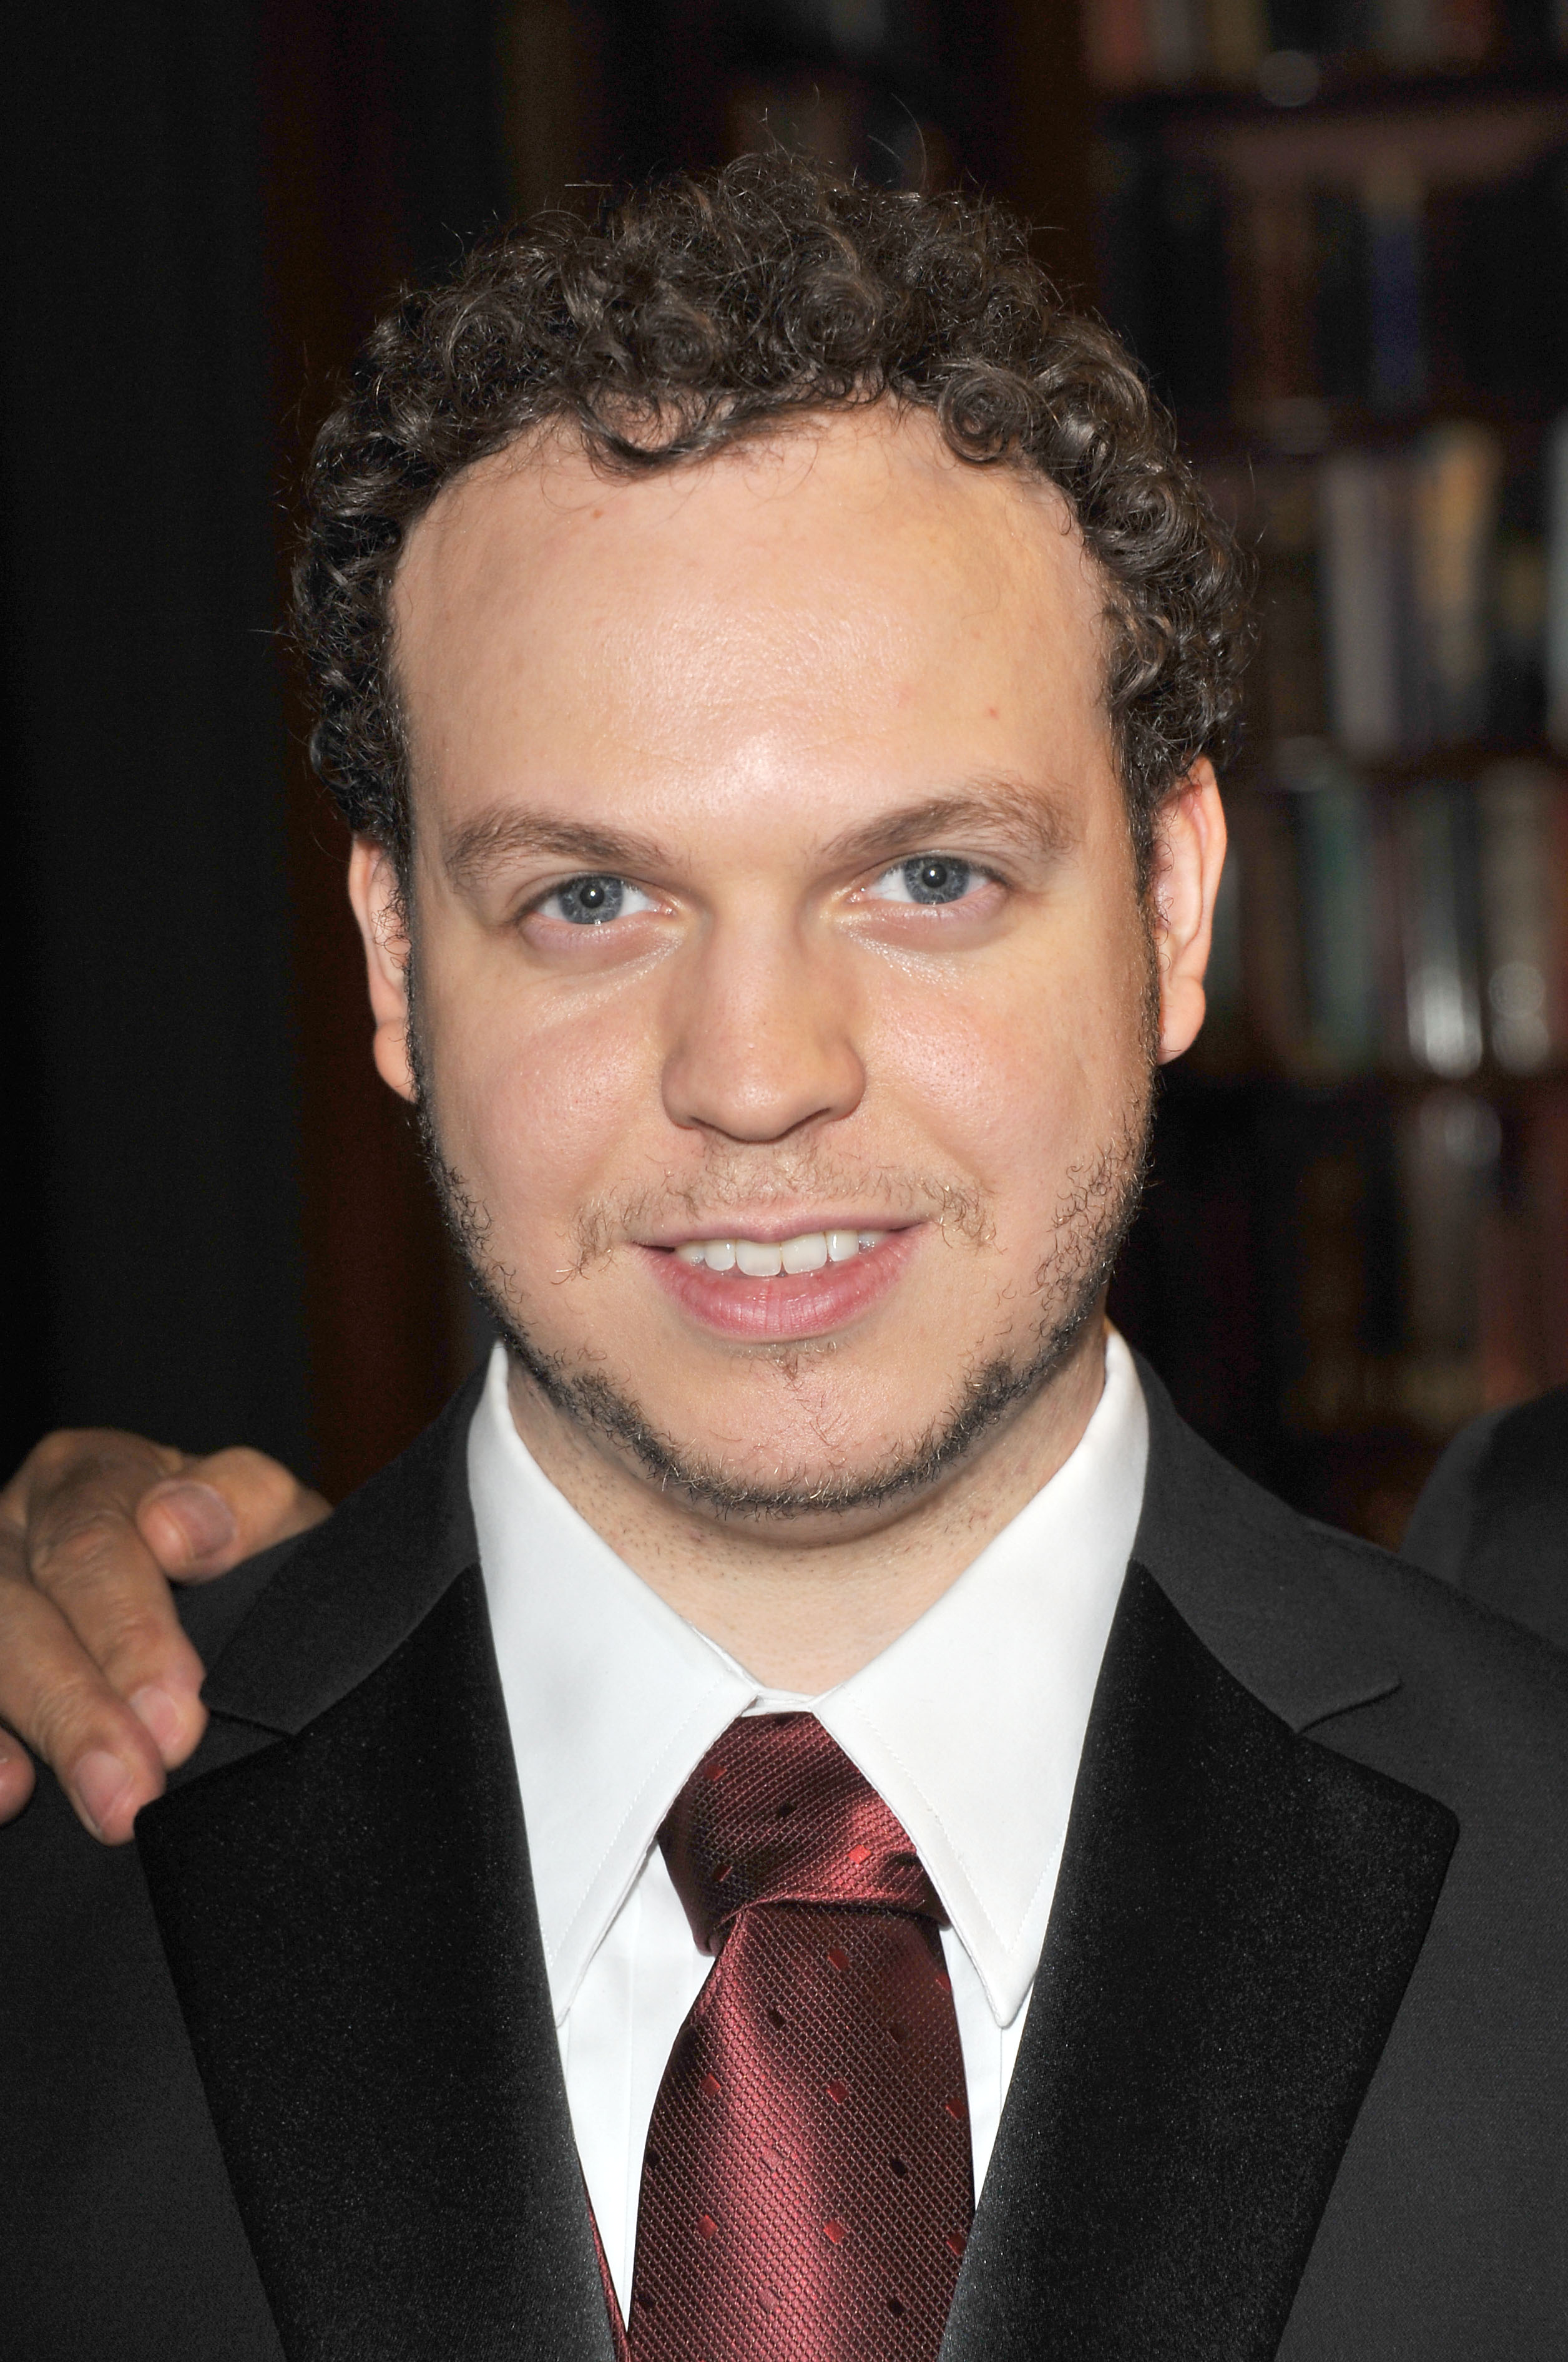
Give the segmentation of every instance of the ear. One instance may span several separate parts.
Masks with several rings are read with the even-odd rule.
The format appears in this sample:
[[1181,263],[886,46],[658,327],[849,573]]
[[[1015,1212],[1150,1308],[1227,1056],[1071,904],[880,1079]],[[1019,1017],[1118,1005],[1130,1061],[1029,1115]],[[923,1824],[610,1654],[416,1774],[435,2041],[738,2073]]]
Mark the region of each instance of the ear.
[[370,999],[375,1023],[373,1054],[379,1073],[393,1090],[411,1101],[417,1096],[408,1054],[408,1008],[407,969],[410,949],[404,904],[392,859],[384,846],[363,835],[354,838],[348,870],[348,893],[365,951]]
[[1165,800],[1157,818],[1151,892],[1160,988],[1160,1063],[1167,1063],[1189,1049],[1202,1025],[1206,1005],[1203,980],[1209,957],[1215,901],[1225,856],[1226,827],[1216,776],[1208,757],[1199,758]]

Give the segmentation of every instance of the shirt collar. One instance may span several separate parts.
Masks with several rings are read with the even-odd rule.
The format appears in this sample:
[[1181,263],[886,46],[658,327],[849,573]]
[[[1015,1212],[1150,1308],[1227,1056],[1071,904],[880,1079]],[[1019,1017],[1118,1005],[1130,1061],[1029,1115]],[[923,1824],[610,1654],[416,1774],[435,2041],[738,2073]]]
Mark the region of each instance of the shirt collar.
[[904,1825],[979,1976],[999,2024],[1010,2024],[1028,1994],[1043,1941],[1089,1708],[1140,1512],[1147,1456],[1148,1418],[1132,1355],[1115,1330],[1108,1332],[1105,1386],[1082,1440],[1063,1467],[922,1617],[867,1666],[819,1699],[770,1693],[675,1613],[614,1554],[534,1463],[510,1418],[505,1352],[497,1346],[468,1441],[469,1482],[489,1608],[518,1772],[554,2007],[559,2022],[637,1875],[674,1799],[703,1754],[736,1716],[794,1706],[814,1712]]

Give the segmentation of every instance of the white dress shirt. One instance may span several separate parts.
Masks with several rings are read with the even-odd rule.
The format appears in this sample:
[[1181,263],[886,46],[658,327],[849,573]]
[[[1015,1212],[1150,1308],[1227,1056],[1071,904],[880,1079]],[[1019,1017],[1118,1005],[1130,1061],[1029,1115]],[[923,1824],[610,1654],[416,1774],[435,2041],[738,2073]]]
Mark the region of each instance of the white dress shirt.
[[662,1601],[591,1529],[532,1461],[509,1415],[506,1356],[498,1345],[469,1440],[469,1473],[488,1605],[516,1759],[547,1964],[576,2141],[604,2250],[623,2308],[629,2304],[643,2151],[657,2089],[674,2039],[713,1963],[696,1945],[656,1840],[661,1823],[698,1761],[734,1719],[751,1711],[806,1710],[815,1715],[903,1824],[951,1920],[944,1935],[966,2070],[977,2192],[982,2185],[1044,1937],[1093,1692],[1141,1509],[1147,1453],[1147,1414],[1131,1353],[1109,1331],[1103,1392],[1080,1443],[1058,1473],[917,1622],[860,1672],[817,1698],[768,1691]]

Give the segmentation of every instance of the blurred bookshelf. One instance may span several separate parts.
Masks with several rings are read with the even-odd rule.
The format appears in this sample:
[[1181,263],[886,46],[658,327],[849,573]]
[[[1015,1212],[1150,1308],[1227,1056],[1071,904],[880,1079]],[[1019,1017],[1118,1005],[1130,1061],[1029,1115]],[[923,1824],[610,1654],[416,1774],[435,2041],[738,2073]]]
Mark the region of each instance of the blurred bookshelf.
[[1114,1303],[1213,1440],[1309,1511],[1394,1543],[1431,1460],[1466,1418],[1568,1378],[1568,8],[1512,0],[1085,0],[1084,43],[1093,90],[1100,304],[1143,356],[1220,503],[1257,554],[1260,624],[1242,752],[1227,782],[1233,849],[1217,932],[1209,1026],[1165,1088],[1151,1193]]

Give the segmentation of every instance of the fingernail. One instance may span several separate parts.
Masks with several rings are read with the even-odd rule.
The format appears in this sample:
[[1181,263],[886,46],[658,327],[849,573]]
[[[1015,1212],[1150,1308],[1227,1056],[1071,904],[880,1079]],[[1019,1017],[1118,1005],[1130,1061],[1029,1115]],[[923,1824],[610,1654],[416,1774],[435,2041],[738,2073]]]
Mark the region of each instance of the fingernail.
[[128,1704],[153,1738],[166,1761],[182,1745],[185,1738],[186,1717],[183,1710],[172,1695],[157,1684],[148,1683],[130,1694]]
[[235,1517],[220,1492],[202,1483],[188,1481],[171,1485],[147,1505],[147,1512],[162,1511],[170,1514],[193,1559],[215,1554],[234,1541],[237,1530]]
[[72,1786],[97,1836],[104,1837],[111,1815],[133,1786],[131,1776],[122,1761],[104,1750],[92,1750],[79,1760],[72,1775]]

